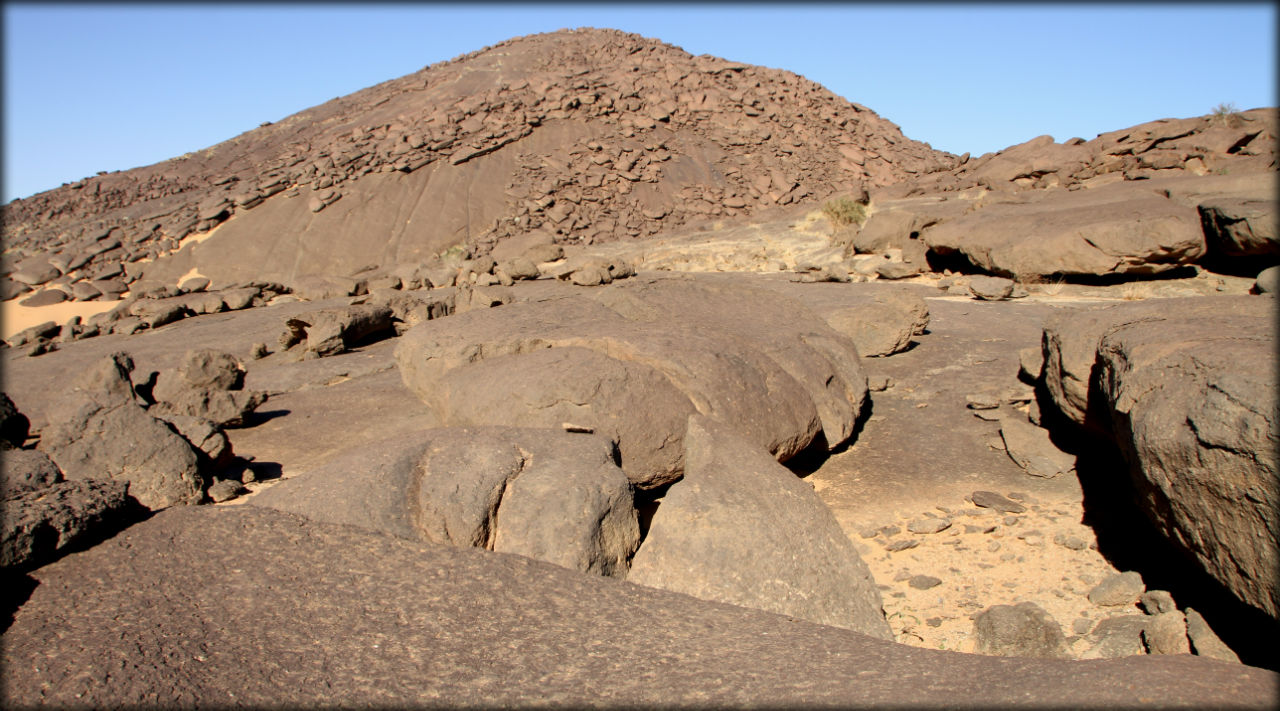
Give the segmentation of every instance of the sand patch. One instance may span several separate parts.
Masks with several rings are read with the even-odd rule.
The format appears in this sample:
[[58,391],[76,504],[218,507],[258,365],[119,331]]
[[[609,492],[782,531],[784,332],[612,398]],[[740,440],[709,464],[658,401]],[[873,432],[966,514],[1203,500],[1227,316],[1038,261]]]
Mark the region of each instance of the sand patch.
[[0,338],[6,339],[30,327],[49,321],[61,324],[75,316],[79,316],[84,320],[113,308],[120,303],[120,300],[104,301],[70,301],[38,307],[21,306],[18,301],[31,295],[25,294],[17,299],[0,302]]

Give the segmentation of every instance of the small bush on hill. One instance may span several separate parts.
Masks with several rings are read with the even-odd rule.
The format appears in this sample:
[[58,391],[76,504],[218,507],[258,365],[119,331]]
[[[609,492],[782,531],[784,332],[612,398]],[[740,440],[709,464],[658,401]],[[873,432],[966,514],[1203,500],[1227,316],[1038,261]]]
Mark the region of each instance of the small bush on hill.
[[829,201],[823,205],[823,212],[830,220],[834,226],[841,227],[856,223],[860,225],[866,220],[866,206],[846,197],[840,197]]

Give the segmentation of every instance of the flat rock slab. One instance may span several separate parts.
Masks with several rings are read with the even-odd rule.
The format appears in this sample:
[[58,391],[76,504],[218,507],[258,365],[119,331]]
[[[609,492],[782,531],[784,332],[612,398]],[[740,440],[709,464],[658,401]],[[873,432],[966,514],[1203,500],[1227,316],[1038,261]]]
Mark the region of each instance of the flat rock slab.
[[407,541],[252,507],[198,507],[167,510],[88,551],[71,555],[31,573],[32,590],[1,637],[6,660],[0,681],[5,699],[17,706],[294,706],[332,703],[408,706],[524,706],[742,705],[941,706],[976,708],[1059,705],[1105,709],[1147,704],[1160,707],[1273,706],[1280,674],[1185,656],[1089,662],[996,658],[910,648],[840,629],[576,573],[525,558]]

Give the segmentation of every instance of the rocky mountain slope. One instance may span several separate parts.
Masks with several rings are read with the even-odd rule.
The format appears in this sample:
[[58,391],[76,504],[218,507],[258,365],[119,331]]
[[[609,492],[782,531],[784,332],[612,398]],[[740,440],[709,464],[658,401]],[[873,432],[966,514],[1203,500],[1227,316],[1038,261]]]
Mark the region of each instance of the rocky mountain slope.
[[586,29],[516,38],[320,105],[200,151],[144,168],[99,175],[5,206],[5,240],[9,264],[38,253],[71,280],[100,277],[112,262],[124,262],[126,281],[139,275],[138,262],[170,252],[189,233],[207,231],[234,216],[202,257],[202,270],[217,283],[258,278],[285,281],[310,272],[349,272],[368,264],[388,266],[464,244],[481,254],[502,238],[541,228],[565,244],[649,236],[705,218],[727,217],[886,184],[952,167],[956,158],[904,137],[897,126],[793,73],[689,54],[670,45],[619,31]]

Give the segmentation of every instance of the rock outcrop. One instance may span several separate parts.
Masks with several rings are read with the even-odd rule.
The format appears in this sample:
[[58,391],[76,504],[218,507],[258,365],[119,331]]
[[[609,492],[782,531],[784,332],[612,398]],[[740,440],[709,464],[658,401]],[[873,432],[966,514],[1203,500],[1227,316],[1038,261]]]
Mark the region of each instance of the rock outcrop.
[[1179,298],[1176,309],[1163,299],[1055,315],[1045,323],[1043,375],[1053,403],[1071,419],[1101,435],[1113,437],[1130,464],[1142,507],[1165,536],[1243,601],[1275,617],[1280,617],[1280,597],[1271,572],[1280,564],[1273,541],[1280,540],[1277,453],[1276,310],[1274,296]]
[[546,429],[482,427],[427,430],[419,437],[379,442],[343,454],[336,460],[277,485],[254,498],[253,504],[300,514],[316,520],[354,525],[407,539],[515,553],[592,574],[626,577],[628,562],[640,539],[630,483],[613,461],[613,445],[604,437]]
[[687,279],[630,280],[609,285],[593,295],[507,305],[420,324],[404,334],[395,353],[405,384],[425,402],[446,425],[491,425],[556,427],[568,422],[607,435],[618,443],[622,468],[636,485],[648,489],[676,480],[683,469],[683,440],[687,415],[696,412],[722,419],[751,442],[785,462],[822,436],[831,448],[849,438],[867,393],[855,346],[799,304],[764,289]]

